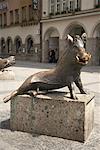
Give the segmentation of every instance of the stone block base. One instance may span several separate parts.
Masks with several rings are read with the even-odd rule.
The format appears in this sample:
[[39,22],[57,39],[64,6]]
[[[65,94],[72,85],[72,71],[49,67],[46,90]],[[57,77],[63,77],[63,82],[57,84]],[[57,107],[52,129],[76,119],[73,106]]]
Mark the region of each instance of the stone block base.
[[15,75],[13,71],[11,70],[5,70],[3,71],[4,72],[0,71],[0,80],[14,80],[15,79]]
[[70,99],[66,93],[58,92],[51,92],[53,93],[49,93],[46,95],[39,95],[35,98],[25,95],[20,95],[11,100],[11,118],[10,123],[12,131],[13,130],[18,130],[28,132],[53,136],[60,137],[73,140],[78,141],[84,142],[87,139],[93,128],[94,116],[94,96],[90,94],[91,95],[87,95],[77,94],[78,100],[74,100]]

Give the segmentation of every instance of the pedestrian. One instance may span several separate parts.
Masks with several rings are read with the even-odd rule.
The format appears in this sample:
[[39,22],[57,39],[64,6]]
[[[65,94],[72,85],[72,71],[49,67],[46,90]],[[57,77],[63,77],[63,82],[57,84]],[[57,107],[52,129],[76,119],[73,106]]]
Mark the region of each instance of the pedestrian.
[[50,50],[49,55],[49,63],[55,63],[56,61],[55,55],[55,51],[54,50]]

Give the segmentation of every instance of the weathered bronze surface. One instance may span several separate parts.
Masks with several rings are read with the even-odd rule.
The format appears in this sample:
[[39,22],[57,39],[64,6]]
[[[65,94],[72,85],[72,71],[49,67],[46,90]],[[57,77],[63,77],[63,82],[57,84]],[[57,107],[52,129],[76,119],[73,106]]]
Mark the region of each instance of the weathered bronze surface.
[[66,39],[67,45],[67,47],[64,53],[60,59],[57,65],[54,69],[50,69],[49,71],[42,71],[32,75],[28,78],[25,81],[19,88],[8,96],[4,98],[4,102],[6,102],[10,100],[13,97],[17,95],[28,94],[34,94],[32,95],[38,94],[39,91],[45,91],[57,89],[67,86],[69,86],[68,87],[70,91],[70,95],[72,99],[76,99],[73,88],[73,81],[79,89],[82,94],[85,94],[85,92],[83,88],[81,80],[80,75],[81,68],[87,64],[91,57],[91,55],[87,52],[85,50],[84,45],[82,39],[78,36],[77,36],[73,39],[69,34]]
[[4,69],[9,67],[13,65],[14,63],[15,65],[15,57],[13,56],[11,56],[7,58],[2,59],[4,58],[0,58],[0,71],[4,71]]

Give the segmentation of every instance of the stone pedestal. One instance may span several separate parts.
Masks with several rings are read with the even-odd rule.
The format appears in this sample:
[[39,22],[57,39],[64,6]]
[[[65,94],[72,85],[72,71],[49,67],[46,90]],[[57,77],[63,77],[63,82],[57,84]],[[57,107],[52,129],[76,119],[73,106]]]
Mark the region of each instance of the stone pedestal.
[[5,70],[3,71],[4,72],[0,71],[0,80],[14,80],[15,79],[15,75],[13,71],[11,70]]
[[60,137],[64,138],[83,142],[87,139],[93,128],[94,116],[94,96],[90,94],[91,95],[87,95],[77,94],[78,100],[71,100],[66,93],[58,92],[52,92],[54,93],[49,93],[46,95],[39,95],[35,98],[25,95],[21,96],[21,95],[14,98],[11,102],[11,118],[10,122],[12,131],[13,130],[17,130],[29,132],[33,133],[42,134]]

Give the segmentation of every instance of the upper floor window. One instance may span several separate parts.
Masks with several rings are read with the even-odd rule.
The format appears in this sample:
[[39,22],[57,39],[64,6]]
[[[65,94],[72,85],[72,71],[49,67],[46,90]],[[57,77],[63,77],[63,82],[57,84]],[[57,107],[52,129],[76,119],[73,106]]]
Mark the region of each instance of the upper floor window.
[[76,11],[80,11],[81,9],[81,0],[69,0],[68,3],[68,8],[69,12]]
[[54,0],[51,0],[51,4],[54,3]]
[[29,5],[29,20],[33,20],[33,10],[32,5]]
[[70,0],[69,3],[69,11],[71,11],[72,12],[74,7],[74,3],[73,0]]
[[61,9],[61,5],[60,0],[57,0],[57,4],[56,5],[57,9],[57,13],[60,13]]
[[50,0],[50,13],[53,14],[55,13],[55,1],[54,0]]
[[81,0],[50,0],[49,7],[50,5],[50,13],[54,14],[58,14],[62,13],[62,14],[67,12],[80,11],[81,9]]
[[8,25],[7,24],[7,15],[5,11],[4,16],[4,26]]
[[2,14],[0,14],[0,27],[2,27]]
[[50,12],[54,14],[55,10],[55,8],[53,4],[51,7],[51,11]]
[[13,24],[13,11],[10,11],[10,24]]
[[95,7],[98,8],[100,7],[100,0],[95,0]]
[[15,23],[19,23],[19,9],[15,9]]
[[66,0],[63,0],[62,7],[63,7],[62,10],[64,12],[68,11],[67,10],[67,5]]
[[57,3],[60,3],[60,0],[57,0]]
[[22,7],[22,21],[26,21],[26,6],[24,7]]
[[75,11],[77,11],[81,10],[81,0],[75,0]]
[[55,14],[56,13],[60,13],[61,11],[61,2],[63,1],[59,0],[50,0],[50,13]]

